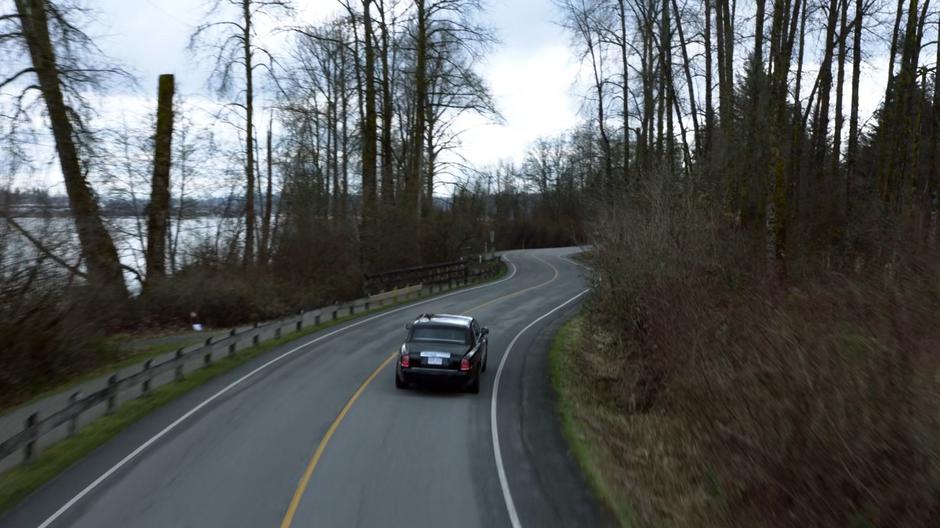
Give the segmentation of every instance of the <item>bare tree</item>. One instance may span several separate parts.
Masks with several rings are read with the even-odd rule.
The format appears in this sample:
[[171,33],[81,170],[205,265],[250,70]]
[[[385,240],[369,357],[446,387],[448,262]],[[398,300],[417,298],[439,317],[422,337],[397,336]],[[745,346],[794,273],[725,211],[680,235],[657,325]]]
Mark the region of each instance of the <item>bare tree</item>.
[[87,269],[88,282],[99,292],[123,297],[127,294],[115,245],[102,220],[98,202],[87,180],[87,150],[90,140],[90,132],[81,116],[82,109],[87,107],[81,91],[95,86],[101,76],[117,71],[109,68],[92,68],[81,65],[82,54],[94,50],[94,44],[81,30],[69,21],[73,11],[49,0],[14,0],[15,12],[1,15],[0,46],[14,46],[27,55],[29,63],[0,82],[0,88],[21,85],[23,90],[16,99],[12,119],[26,119],[29,98],[34,91],[39,94],[56,148],[73,218]]
[[595,106],[597,125],[601,140],[601,147],[603,154],[604,169],[603,180],[605,185],[611,185],[613,181],[613,167],[611,142],[607,132],[605,107],[606,103],[606,86],[608,81],[604,72],[604,59],[605,51],[599,35],[604,31],[598,29],[602,17],[598,16],[601,6],[591,1],[585,0],[566,0],[561,5],[567,19],[566,25],[577,36],[578,44],[584,57],[589,58],[593,80],[592,88],[595,96]]
[[[196,28],[190,39],[190,50],[205,47],[209,49],[214,62],[211,82],[219,94],[226,95],[236,94],[242,101],[228,103],[243,113],[244,125],[241,129],[245,139],[245,240],[243,261],[246,266],[253,264],[255,259],[255,153],[254,124],[255,68],[264,68],[273,76],[274,57],[261,43],[257,28],[257,17],[262,16],[272,17],[293,12],[292,3],[288,0],[213,0],[208,11],[210,16],[222,10],[223,5],[231,7],[230,17],[202,24]],[[240,83],[239,89],[233,89],[236,82]]]
[[146,285],[151,285],[166,277],[166,248],[170,201],[170,173],[174,116],[173,101],[175,88],[173,75],[166,74],[159,77],[156,131],[154,138],[154,158],[150,200],[147,210],[148,219],[146,257]]
[[268,265],[271,237],[271,226],[273,202],[273,113],[269,120],[266,138],[266,189],[264,195],[264,199],[262,215],[261,233],[259,247],[259,256],[258,260],[261,265]]

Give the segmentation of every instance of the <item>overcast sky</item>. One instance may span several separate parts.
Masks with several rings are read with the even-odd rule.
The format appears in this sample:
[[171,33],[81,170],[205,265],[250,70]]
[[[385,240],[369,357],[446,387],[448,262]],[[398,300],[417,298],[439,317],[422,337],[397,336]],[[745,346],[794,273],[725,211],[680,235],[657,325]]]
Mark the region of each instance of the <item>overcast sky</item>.
[[[557,25],[560,15],[551,0],[483,0],[487,8],[481,19],[496,30],[500,42],[477,69],[488,83],[504,119],[501,124],[488,123],[479,118],[467,117],[461,123],[464,132],[459,154],[476,166],[493,164],[502,159],[521,161],[529,144],[537,138],[554,135],[578,123],[585,85],[576,86],[577,79],[586,79],[571,50],[568,35]],[[177,91],[190,101],[203,102],[212,97],[205,84],[209,71],[206,59],[187,51],[187,45],[194,28],[205,20],[210,0],[96,0],[87,3],[97,11],[96,21],[88,31],[106,55],[138,78],[138,86],[117,87],[114,94],[97,106],[106,119],[149,114],[153,112],[157,76],[162,73],[175,73],[177,81]],[[864,121],[878,104],[885,82],[884,57],[868,57],[862,81],[860,110]],[[284,21],[285,26],[317,22],[338,14],[340,7],[336,0],[303,0],[295,3],[300,9],[296,20]],[[49,178],[54,187],[61,187],[61,176]],[[209,113],[189,117],[208,121]]]
[[[539,137],[558,133],[574,125],[578,119],[579,99],[572,84],[578,69],[562,31],[557,25],[558,15],[550,0],[486,0],[487,9],[481,19],[496,29],[500,42],[479,67],[479,71],[488,82],[504,120],[502,124],[492,124],[480,119],[464,118],[461,155],[476,165],[494,163],[501,159],[521,159],[526,146]],[[94,5],[98,13],[98,26],[93,31],[96,41],[106,54],[137,76],[140,86],[136,91],[143,107],[155,89],[157,76],[161,73],[175,73],[179,92],[190,98],[207,95],[205,63],[186,49],[190,34],[203,19],[209,2],[194,0],[95,0]],[[337,13],[339,8],[337,0],[308,0],[296,3],[303,6],[298,16],[301,21],[314,23]],[[122,99],[125,107],[131,99]]]

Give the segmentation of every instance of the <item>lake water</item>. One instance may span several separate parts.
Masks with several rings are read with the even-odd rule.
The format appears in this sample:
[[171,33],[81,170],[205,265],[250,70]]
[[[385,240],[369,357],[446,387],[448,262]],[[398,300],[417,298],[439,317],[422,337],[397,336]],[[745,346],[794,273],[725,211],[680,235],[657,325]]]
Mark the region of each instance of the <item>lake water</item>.
[[[224,249],[224,245],[241,225],[241,218],[206,217],[183,219],[180,223],[177,237],[177,226],[175,222],[171,222],[172,239],[168,245],[167,253],[174,244],[177,248],[175,262],[177,267],[189,261],[197,247],[207,244],[211,247]],[[76,263],[79,252],[76,235],[70,218],[19,218],[15,220],[58,257],[71,264]],[[146,218],[126,217],[115,217],[105,219],[118,251],[121,262],[143,274],[145,268]],[[0,275],[6,275],[34,263],[40,253],[28,240],[4,221],[0,219]],[[131,291],[139,291],[140,285],[134,273],[125,271],[125,280]],[[50,262],[48,266],[58,266]]]

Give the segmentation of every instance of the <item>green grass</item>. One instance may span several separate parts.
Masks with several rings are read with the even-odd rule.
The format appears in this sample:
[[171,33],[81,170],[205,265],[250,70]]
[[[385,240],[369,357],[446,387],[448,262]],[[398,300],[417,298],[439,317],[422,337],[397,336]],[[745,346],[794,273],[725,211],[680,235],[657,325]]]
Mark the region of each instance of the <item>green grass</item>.
[[[118,359],[77,374],[65,380],[58,380],[48,384],[38,385],[29,389],[27,396],[9,400],[0,405],[0,414],[5,413],[102,376],[108,375],[125,368],[176,350],[204,342],[207,337],[224,335],[226,329],[207,329],[203,334],[193,334],[191,339],[170,343],[158,344],[126,349],[120,352],[114,352]],[[124,338],[130,341],[137,339],[127,334],[117,334],[106,339],[103,346],[108,351],[117,351],[121,349],[120,341]],[[448,291],[453,291],[498,280],[507,274],[508,268],[504,263],[499,273],[491,279],[482,282],[474,283]],[[356,316],[378,313],[378,308],[365,313],[357,313]],[[401,301],[394,305],[386,305],[383,309],[404,304],[411,301]],[[158,333],[150,337],[159,337],[163,335]],[[347,320],[345,316],[339,320]]]
[[[257,346],[241,350],[236,356],[219,359],[210,365],[187,374],[184,379],[158,387],[146,395],[123,404],[113,414],[98,418],[81,429],[72,437],[56,443],[41,453],[33,462],[16,467],[0,475],[0,514],[6,511],[42,485],[146,415],[212,379],[231,370],[264,353],[279,346],[313,333],[356,319],[376,314],[418,301],[431,298],[435,296],[407,300],[332,320],[285,335],[279,339],[265,342]],[[495,278],[443,292],[448,293],[498,280],[506,274],[506,265]],[[119,367],[112,365],[105,372]],[[174,345],[172,351],[180,345]]]
[[[128,354],[124,354],[117,360],[81,373],[64,381],[58,381],[50,384],[35,387],[31,395],[26,398],[11,401],[5,405],[0,405],[0,413],[4,413],[39,400],[102,376],[114,373],[119,370],[145,361],[176,350],[182,347],[188,347],[205,340],[202,338],[197,338],[191,341],[169,344],[154,345],[142,348]],[[117,349],[117,346],[109,345],[109,349]]]
[[590,398],[589,390],[580,378],[581,369],[579,365],[578,344],[584,318],[578,316],[567,322],[560,328],[551,345],[549,353],[549,365],[551,381],[556,394],[556,399],[561,420],[563,433],[574,456],[595,493],[615,516],[621,526],[626,527],[635,525],[631,506],[625,503],[605,477],[604,468],[608,467],[607,454],[601,446],[602,439],[590,424],[595,413],[600,412]]

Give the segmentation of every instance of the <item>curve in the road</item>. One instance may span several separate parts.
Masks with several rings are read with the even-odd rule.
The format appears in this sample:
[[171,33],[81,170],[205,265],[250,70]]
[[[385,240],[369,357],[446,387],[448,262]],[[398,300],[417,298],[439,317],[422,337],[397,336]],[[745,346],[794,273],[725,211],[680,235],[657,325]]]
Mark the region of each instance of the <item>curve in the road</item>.
[[[510,272],[505,279],[418,302],[323,331],[282,346],[204,384],[136,422],[0,517],[0,527],[48,526],[161,528],[167,526],[277,526],[294,500],[293,526],[386,526],[476,528],[495,526],[606,526],[611,524],[594,500],[560,432],[545,352],[557,327],[575,312],[585,289],[584,272],[567,258],[576,248],[511,252]],[[401,342],[401,324],[412,315],[404,310],[450,313],[470,312],[491,327],[492,376],[484,376],[480,397],[452,391],[401,391],[381,381]],[[300,480],[309,484],[298,492]]]
[[513,528],[521,528],[521,524],[509,486],[503,461],[499,438],[497,415],[497,405],[500,382],[505,365],[513,348],[521,336],[528,330],[557,311],[574,302],[591,290],[585,289],[531,322],[514,336],[503,355],[500,361],[494,380],[494,386],[491,398],[490,415],[491,431],[495,462],[500,483],[510,522]]
[[211,403],[247,380],[301,350],[311,345],[348,330],[383,317],[425,304],[478,289],[487,288],[511,280],[516,274],[517,268],[511,261],[505,259],[512,269],[509,275],[502,279],[482,285],[446,294],[369,317],[310,340],[277,356],[236,380],[197,405],[153,436],[101,475],[72,498],[42,523],[38,528],[47,528],[89,493],[99,486],[113,474],[136,458],[148,448]]
[[[399,354],[395,352],[386,358],[365,380],[347,402],[332,423],[318,445],[300,480],[283,519],[281,523],[281,528],[290,528],[306,489],[320,459],[333,436],[346,415],[368,386],[395,358]],[[553,271],[553,275],[549,280],[518,291],[500,296],[463,311],[460,315],[465,315],[500,301],[504,301],[525,293],[549,285],[560,277],[559,269],[540,258],[534,257],[549,266]],[[494,449],[496,449],[496,461],[500,474],[500,479],[507,508],[514,528],[519,526],[517,516],[505,478],[501,457],[498,451],[498,439],[494,433]],[[499,373],[505,360],[505,354],[497,372],[495,384],[498,389]],[[495,431],[495,401],[496,389],[494,389],[493,406],[493,417]],[[520,334],[546,316],[542,316],[524,329]],[[515,342],[515,338],[506,353]]]

